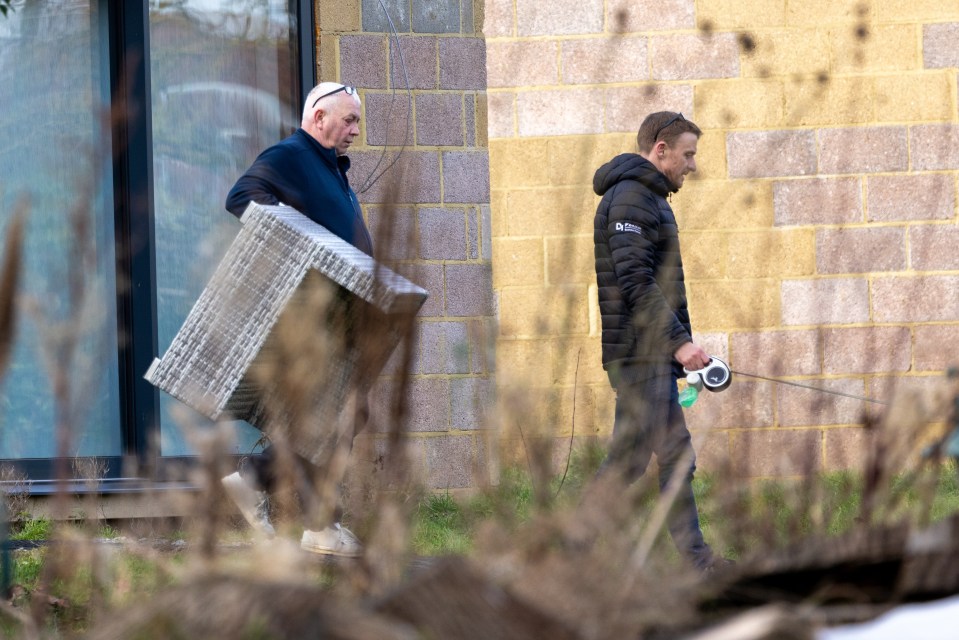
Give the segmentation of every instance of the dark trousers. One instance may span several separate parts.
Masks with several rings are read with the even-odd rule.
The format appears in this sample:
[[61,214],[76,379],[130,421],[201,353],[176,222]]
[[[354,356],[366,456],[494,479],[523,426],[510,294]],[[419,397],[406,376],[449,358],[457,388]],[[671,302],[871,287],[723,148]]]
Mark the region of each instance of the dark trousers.
[[700,526],[697,508],[692,488],[695,460],[691,439],[678,398],[678,386],[669,365],[637,368],[625,371],[618,381],[612,444],[606,460],[601,467],[600,473],[616,469],[630,485],[645,473],[653,453],[658,458],[660,491],[664,492],[675,476],[679,483],[678,492],[667,520],[667,527],[676,546],[682,555],[698,568],[704,568],[712,562],[711,550],[704,540]]
[[[261,453],[248,456],[241,461],[239,473],[259,489],[272,496],[278,490],[281,473],[275,446],[270,444]],[[300,508],[308,519],[316,512],[319,505],[313,503],[316,499],[313,490],[319,469],[305,458],[293,452],[289,452],[294,466],[293,476],[300,484],[297,496]],[[343,511],[341,504],[334,506],[333,522],[338,522],[341,518]],[[317,523],[308,522],[308,526],[327,526],[329,522]]]

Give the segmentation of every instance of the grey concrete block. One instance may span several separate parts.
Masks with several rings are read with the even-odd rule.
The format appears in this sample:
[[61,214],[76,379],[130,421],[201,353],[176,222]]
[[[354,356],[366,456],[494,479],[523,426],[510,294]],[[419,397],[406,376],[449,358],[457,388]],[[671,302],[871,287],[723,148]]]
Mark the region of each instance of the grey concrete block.
[[449,264],[445,265],[446,275],[447,293],[446,306],[447,315],[459,317],[464,316],[489,316],[493,314],[493,306],[491,268],[490,264]]
[[439,39],[440,85],[440,89],[452,89],[485,91],[487,87],[486,60],[485,40],[481,38],[443,37]]
[[[391,33],[394,29],[399,33],[409,32],[411,25],[410,0],[362,0],[362,26],[364,32],[376,32]],[[392,20],[392,29],[390,24]]]
[[378,35],[344,35],[339,40],[340,52],[341,81],[346,84],[362,88],[373,89],[387,89],[387,60],[386,37]]
[[463,95],[457,93],[419,94],[415,98],[416,126],[416,141],[417,145],[434,146],[463,146],[465,141]]
[[465,260],[467,255],[466,219],[463,209],[426,208],[418,210],[418,253],[421,258],[433,260]]
[[470,349],[468,329],[465,322],[420,322],[418,329],[418,355],[413,372],[423,374],[461,374],[468,373],[470,368],[469,357]]
[[451,380],[451,421],[453,429],[467,430],[487,427],[486,420],[495,403],[495,387],[491,378],[468,377],[467,378],[458,378]]
[[441,436],[427,439],[425,443],[426,447],[427,474],[428,485],[433,488],[463,488],[472,486],[476,464],[474,440],[472,436]]
[[445,203],[465,203],[488,204],[490,200],[489,156],[484,149],[475,151],[447,151],[442,154],[443,167],[444,199]]
[[418,0],[413,2],[412,19],[412,27],[414,32],[436,34],[460,32],[460,0]]

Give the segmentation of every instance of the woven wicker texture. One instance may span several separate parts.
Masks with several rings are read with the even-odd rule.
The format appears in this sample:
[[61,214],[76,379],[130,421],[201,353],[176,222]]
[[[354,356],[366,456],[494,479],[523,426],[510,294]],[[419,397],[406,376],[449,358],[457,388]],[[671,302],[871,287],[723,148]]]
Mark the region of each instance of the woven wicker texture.
[[[211,419],[243,419],[275,438],[286,437],[299,453],[317,463],[352,417],[348,396],[355,385],[358,350],[350,334],[351,324],[362,310],[378,317],[377,347],[389,355],[401,339],[392,319],[416,313],[427,297],[427,292],[384,266],[290,207],[250,204],[241,219],[241,229],[164,355],[153,362],[145,379]],[[289,381],[282,373],[285,356],[281,335],[305,334],[323,341],[324,348],[302,351],[317,357],[305,385],[308,397],[291,408],[283,393]],[[317,315],[317,292],[325,293],[326,307]]]

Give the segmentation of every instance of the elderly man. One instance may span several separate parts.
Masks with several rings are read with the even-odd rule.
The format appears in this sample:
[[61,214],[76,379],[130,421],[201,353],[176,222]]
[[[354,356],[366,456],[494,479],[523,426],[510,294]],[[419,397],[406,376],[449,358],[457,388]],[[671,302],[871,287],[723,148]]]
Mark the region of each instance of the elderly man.
[[594,219],[595,261],[602,326],[602,363],[617,394],[612,444],[601,474],[615,469],[630,484],[643,475],[653,453],[658,457],[660,491],[675,490],[675,500],[667,523],[671,536],[683,557],[703,571],[714,564],[712,552],[704,541],[691,485],[695,466],[691,440],[678,399],[677,378],[683,374],[683,367],[693,371],[705,367],[711,358],[692,341],[677,224],[667,197],[681,188],[687,174],[696,170],[695,157],[701,130],[681,114],[667,111],[649,114],[638,131],[638,154],[628,153],[616,157],[596,171],[593,190],[602,197]]
[[[306,99],[300,128],[287,138],[262,152],[247,171],[240,177],[227,196],[226,209],[240,217],[250,201],[270,205],[284,204],[292,207],[367,254],[372,256],[372,240],[363,220],[359,204],[347,178],[350,161],[345,154],[359,132],[361,101],[354,87],[325,81],[313,88]],[[277,482],[276,452],[271,445],[260,455],[249,458],[239,471],[223,479],[224,486],[248,522],[258,531],[272,538],[274,530],[269,518],[267,495],[273,491]],[[336,522],[313,524],[315,529],[306,528],[301,539],[301,547],[314,553],[347,556],[360,556],[363,547],[349,530]],[[300,478],[311,478],[315,469],[307,460],[295,456]],[[306,508],[307,515],[319,510]],[[308,504],[310,496],[301,496]]]

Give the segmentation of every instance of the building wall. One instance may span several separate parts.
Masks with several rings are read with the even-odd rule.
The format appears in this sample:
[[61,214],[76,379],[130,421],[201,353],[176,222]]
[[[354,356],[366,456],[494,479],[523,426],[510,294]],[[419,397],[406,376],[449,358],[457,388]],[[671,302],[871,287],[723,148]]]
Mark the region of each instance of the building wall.
[[[474,485],[487,479],[487,434],[482,416],[491,396],[491,324],[493,312],[486,105],[485,45],[479,29],[483,17],[470,0],[442,0],[428,3],[384,0],[386,13],[378,0],[317,0],[318,77],[359,87],[363,105],[361,138],[351,151],[351,183],[359,193],[368,177],[389,167],[381,179],[359,196],[374,237],[378,257],[428,290],[430,296],[418,318],[416,346],[412,361],[408,422],[414,475],[433,488],[460,488]],[[396,418],[399,352],[373,395],[372,436],[359,446],[359,455],[380,466],[386,433]],[[387,14],[399,36],[394,40]]]
[[[527,397],[547,398],[554,417],[548,426],[564,445],[569,435],[609,435],[614,399],[601,366],[591,227],[597,199],[590,188],[594,169],[620,152],[635,151],[635,132],[647,112],[679,110],[703,128],[696,173],[671,200],[679,222],[695,339],[740,371],[781,377],[853,394],[889,399],[894,390],[926,389],[959,359],[959,226],[957,222],[959,3],[924,0],[555,0],[486,0],[486,20],[494,288],[499,307],[498,387],[528,387]],[[789,475],[854,466],[862,462],[864,402],[738,376],[726,392],[702,397],[687,413],[702,469],[730,468],[745,477]]]

